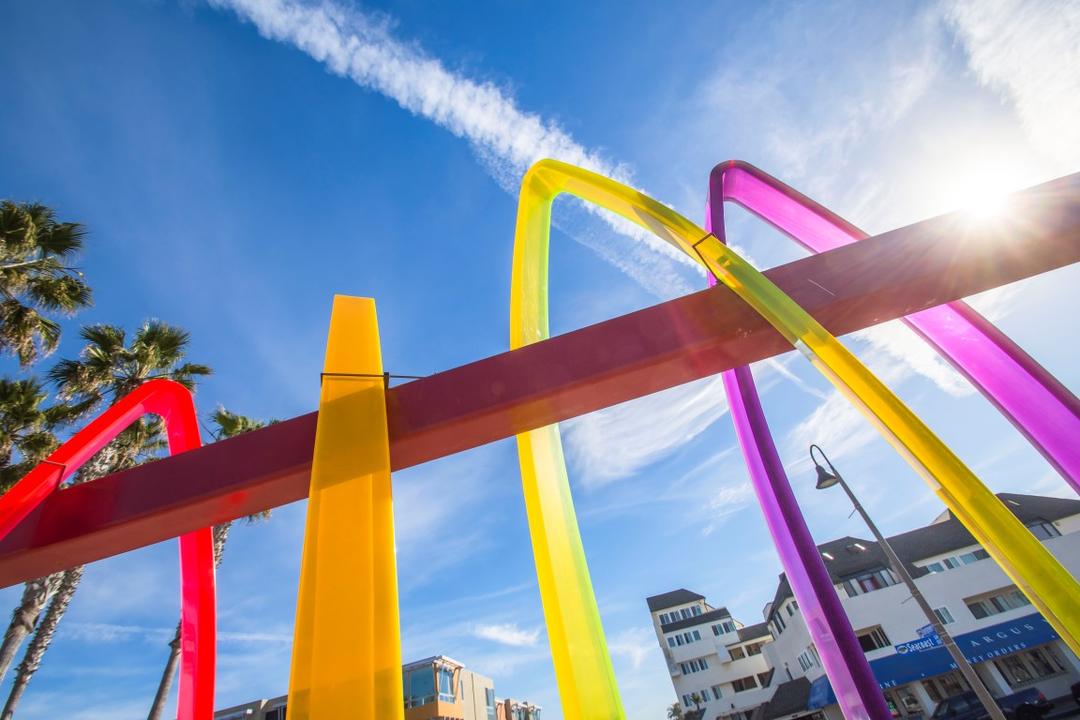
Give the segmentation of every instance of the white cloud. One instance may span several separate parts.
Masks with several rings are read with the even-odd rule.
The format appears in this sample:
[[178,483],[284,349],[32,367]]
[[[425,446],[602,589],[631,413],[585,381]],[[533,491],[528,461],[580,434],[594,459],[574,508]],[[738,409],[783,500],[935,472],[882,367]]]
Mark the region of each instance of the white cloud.
[[731,516],[737,514],[755,501],[755,495],[751,482],[741,482],[741,483],[723,486],[714,491],[709,499],[707,512],[705,516],[709,522],[702,528],[702,535],[709,536]]
[[946,4],[946,18],[967,51],[970,67],[983,84],[999,92],[1013,103],[1031,142],[1059,172],[1073,171],[1080,162],[1080,60],[1080,4],[1069,0],[1046,0],[1034,3],[1017,0],[954,0]]
[[[475,80],[451,71],[418,48],[393,38],[385,22],[329,2],[309,3],[298,0],[209,0],[212,5],[231,9],[254,24],[264,37],[292,44],[326,66],[332,72],[382,94],[398,103],[401,107],[444,128],[469,142],[498,183],[514,194],[526,168],[542,158],[555,158],[633,185],[629,169],[583,147],[554,122],[520,109],[507,93],[492,83]],[[657,296],[686,293],[692,286],[683,274],[697,264],[672,246],[648,232],[605,211],[587,205],[587,211],[620,234],[634,242],[611,248],[609,238],[598,239],[588,228],[573,228],[569,233]],[[556,217],[556,224],[566,230],[567,224]]]
[[717,376],[684,385],[624,403],[563,423],[570,459],[585,485],[599,486],[630,475],[664,456],[674,448],[697,436],[728,411],[721,378]]
[[[394,474],[395,532],[400,590],[403,596],[427,583],[439,574],[483,551],[489,539],[487,535],[492,520],[478,511],[495,484],[490,481],[495,455],[490,448],[479,448],[469,452],[448,457]],[[439,552],[432,553],[432,538],[438,538]],[[460,523],[461,517],[472,517],[466,528]]]
[[540,628],[528,630],[520,628],[514,622],[504,624],[480,624],[476,625],[473,632],[476,637],[498,643],[516,647],[527,647],[536,645],[540,634]]
[[611,654],[616,657],[625,657],[634,671],[640,669],[644,662],[650,654],[656,651],[656,637],[654,631],[647,627],[631,627],[623,630],[608,639],[608,647]]
[[806,456],[806,449],[811,444],[818,444],[828,449],[829,457],[836,459],[860,449],[874,439],[877,431],[864,416],[838,391],[829,392],[828,398],[791,430],[788,436],[788,444],[791,454],[798,458],[789,469],[801,468],[810,461]]
[[903,380],[913,372],[931,381],[940,389],[953,396],[965,396],[974,391],[972,386],[926,342],[904,323],[893,321],[859,331],[852,336],[868,342],[872,350],[862,354],[863,362],[884,382],[892,384]]
[[[97,644],[126,642],[140,640],[158,644],[166,643],[173,638],[176,627],[128,625],[108,623],[71,622],[64,625],[65,636],[71,639]],[[282,643],[291,644],[293,639],[291,634],[286,632],[270,633],[232,632],[219,630],[216,637],[220,643],[250,644],[269,643]]]

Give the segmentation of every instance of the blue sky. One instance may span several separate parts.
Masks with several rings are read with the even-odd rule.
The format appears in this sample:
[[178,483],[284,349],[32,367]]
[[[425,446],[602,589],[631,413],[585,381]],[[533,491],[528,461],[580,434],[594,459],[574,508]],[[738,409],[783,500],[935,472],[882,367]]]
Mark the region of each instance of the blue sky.
[[[191,357],[216,369],[196,397],[204,414],[220,403],[242,414],[281,419],[314,409],[332,293],[374,296],[378,301],[385,366],[396,373],[426,374],[504,350],[516,184],[528,163],[548,154],[614,174],[700,221],[709,169],[724,158],[747,159],[806,192],[869,231],[882,231],[956,208],[975,190],[1010,190],[1080,170],[1080,51],[1073,41],[1080,17],[1076,4],[995,2],[757,4],[502,2],[473,6],[428,2],[309,5],[296,0],[0,3],[4,100],[0,108],[0,197],[42,201],[91,229],[83,265],[96,290],[96,306],[70,322],[59,356],[78,352],[77,324],[108,321],[131,327],[152,316],[192,331]],[[753,623],[772,594],[779,569],[739,456],[718,381],[712,378],[564,424],[582,532],[629,717],[659,718],[674,696],[650,627],[644,597],[685,585]],[[395,475],[404,656],[447,654],[494,678],[498,694],[529,698],[559,717],[512,443],[505,441]],[[149,706],[177,613],[176,548],[168,543],[93,565],[19,717],[140,718]],[[789,354],[755,368],[778,445],[818,540],[865,532],[833,494],[814,493],[804,448],[815,440],[824,446],[889,533],[926,523],[942,509],[924,485],[802,359]],[[220,575],[220,706],[285,693],[303,515],[300,503],[276,511],[270,523],[235,530]],[[901,327],[886,326],[850,339],[849,343],[997,490],[1065,494],[1067,487],[983,399]],[[685,293],[704,282],[688,265],[570,201],[558,201],[552,262],[553,330],[564,331]],[[1073,267],[978,297],[974,302],[1074,391],[1080,386],[1074,319],[1053,309],[1080,302],[1080,271]],[[800,251],[738,210],[731,212],[731,238],[762,268],[795,259]]]

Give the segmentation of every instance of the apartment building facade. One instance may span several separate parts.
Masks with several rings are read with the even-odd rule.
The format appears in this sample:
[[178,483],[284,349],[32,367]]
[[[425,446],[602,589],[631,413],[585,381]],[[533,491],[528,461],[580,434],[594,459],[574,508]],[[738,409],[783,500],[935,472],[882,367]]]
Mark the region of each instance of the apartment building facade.
[[748,720],[751,713],[772,695],[768,689],[773,672],[762,652],[771,638],[767,625],[763,623],[747,626],[735,620],[725,608],[713,608],[702,596],[685,588],[647,598],[657,640],[663,652],[675,691],[689,720],[696,718]]
[[[439,655],[408,663],[402,669],[405,720],[539,720],[540,707],[524,701],[496,699],[493,680],[472,671],[458,661]],[[217,711],[214,720],[286,720],[287,695],[265,700],[258,700]]]
[[[1080,661],[957,520],[946,511],[929,525],[888,539],[940,619],[963,650],[992,694],[1000,696],[1035,686],[1050,698],[1068,694],[1070,684],[1080,679]],[[876,541],[846,536],[818,546],[848,616],[895,718],[927,717],[941,699],[968,689],[945,651],[926,628],[927,621],[893,572]],[[840,711],[818,654],[784,575],[763,612],[768,640],[761,648],[760,662],[773,673],[769,684],[757,690],[752,720],[841,719]],[[1080,575],[1080,500],[1006,494],[998,495],[1073,575]],[[687,678],[671,663],[679,646],[671,647],[668,638],[683,621],[683,607],[695,618],[705,614],[705,598],[685,590],[656,597],[674,596],[674,610],[654,611],[655,597],[648,600],[677,694],[687,712],[700,707],[686,700]],[[714,720],[748,708],[737,702],[731,709],[709,704],[700,717]]]
[[541,707],[530,702],[509,698],[497,700],[497,720],[539,720],[541,715]]

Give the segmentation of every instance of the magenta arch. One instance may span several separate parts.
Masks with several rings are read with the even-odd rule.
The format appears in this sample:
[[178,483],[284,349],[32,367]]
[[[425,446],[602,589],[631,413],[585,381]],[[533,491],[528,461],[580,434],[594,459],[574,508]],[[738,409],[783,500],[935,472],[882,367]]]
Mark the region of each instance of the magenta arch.
[[[845,717],[887,720],[891,716],[799,508],[770,433],[750,369],[744,366],[723,373],[723,380],[737,434],[757,496],[789,582]],[[1074,395],[999,330],[964,303],[954,302],[911,315],[904,320],[1003,412],[1075,489],[1080,493],[1080,405]],[[725,242],[723,203],[736,202],[781,231],[812,252],[822,252],[868,237],[861,230],[812,200],[755,167],[737,160],[716,165],[710,176],[705,228]]]

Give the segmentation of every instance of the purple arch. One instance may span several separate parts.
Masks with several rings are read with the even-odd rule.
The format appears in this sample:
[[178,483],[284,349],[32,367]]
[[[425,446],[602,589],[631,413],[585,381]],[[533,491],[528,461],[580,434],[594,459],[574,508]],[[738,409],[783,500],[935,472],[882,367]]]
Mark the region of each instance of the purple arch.
[[[722,374],[738,438],[761,506],[789,582],[846,718],[886,720],[891,716],[799,508],[771,436],[749,367],[742,366]],[[1080,465],[1080,405],[1074,395],[999,330],[962,302],[955,302],[910,315],[904,321],[914,329],[1005,414],[1079,493]],[[786,234],[811,252],[821,252],[868,237],[865,233],[823,207],[755,167],[737,160],[716,165],[710,176],[706,228],[725,242],[723,202],[736,202]]]

